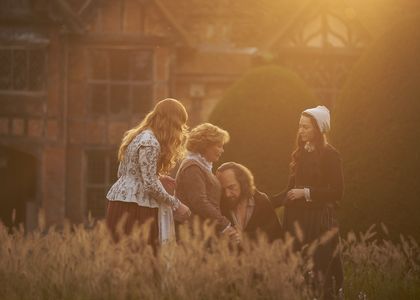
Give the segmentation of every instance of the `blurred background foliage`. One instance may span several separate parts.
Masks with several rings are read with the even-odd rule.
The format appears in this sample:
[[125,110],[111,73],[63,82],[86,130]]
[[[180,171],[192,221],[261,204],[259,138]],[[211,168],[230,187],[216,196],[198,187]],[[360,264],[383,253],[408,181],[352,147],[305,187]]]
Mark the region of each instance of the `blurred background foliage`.
[[265,192],[271,193],[280,192],[279,188],[286,184],[288,176],[288,165],[290,161],[290,154],[293,149],[296,136],[296,129],[300,112],[307,107],[315,105],[316,101],[309,88],[305,86],[304,82],[293,73],[283,68],[276,66],[267,66],[254,69],[243,76],[226,94],[213,111],[209,121],[227,130],[231,136],[231,142],[225,146],[225,152],[222,157],[223,161],[236,161],[249,167],[254,174],[258,188]]
[[418,110],[420,105],[420,62],[419,58],[420,48],[420,15],[400,23],[384,34],[366,51],[351,74],[334,111],[333,136],[342,154],[347,186],[341,214],[342,223],[346,229],[353,228],[360,230],[374,223],[385,222],[395,234],[400,232],[412,234],[420,239],[418,212],[420,208],[420,187],[419,183],[420,159],[420,115]]
[[[420,206],[419,172],[420,168],[420,116],[417,110],[420,97],[420,17],[413,15],[402,21],[402,2],[398,10],[396,1],[374,1],[364,4],[360,1],[349,1],[359,8],[363,7],[361,17],[377,36],[351,72],[343,90],[332,111],[332,130],[331,141],[342,153],[346,187],[345,194],[340,211],[340,219],[344,232],[354,229],[363,231],[374,223],[378,224],[382,222],[389,226],[392,236],[396,238],[400,232],[420,239],[420,220],[417,216]],[[227,145],[223,161],[234,160],[245,164],[254,172],[258,186],[265,192],[272,193],[280,191],[286,184],[291,150],[293,149],[299,113],[306,107],[313,106],[319,101],[296,75],[284,68],[278,67],[261,67],[247,73],[228,91],[212,113],[209,121],[223,127],[231,133],[231,143]],[[385,18],[392,15],[394,23]],[[257,9],[255,14],[264,12]]]

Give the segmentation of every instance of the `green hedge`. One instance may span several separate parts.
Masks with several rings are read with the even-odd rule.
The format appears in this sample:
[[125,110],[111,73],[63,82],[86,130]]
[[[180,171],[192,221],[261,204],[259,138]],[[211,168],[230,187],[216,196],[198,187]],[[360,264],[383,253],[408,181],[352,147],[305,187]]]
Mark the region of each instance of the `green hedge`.
[[410,234],[420,239],[420,175],[420,16],[398,25],[375,42],[368,50],[355,67],[344,89],[336,106],[335,117],[334,139],[343,156],[344,168],[347,186],[341,212],[341,222],[345,229],[364,230],[373,223],[384,222],[394,234],[401,233]]
[[288,167],[291,152],[294,146],[295,137],[300,113],[306,108],[315,104],[314,97],[302,81],[293,73],[280,67],[272,66],[266,66],[252,70],[244,75],[238,82],[234,84],[215,108],[210,117],[209,121],[229,131],[232,140],[226,146],[222,160],[227,162],[231,160],[242,163],[251,169],[255,176],[258,188],[269,193],[278,192],[287,185]]

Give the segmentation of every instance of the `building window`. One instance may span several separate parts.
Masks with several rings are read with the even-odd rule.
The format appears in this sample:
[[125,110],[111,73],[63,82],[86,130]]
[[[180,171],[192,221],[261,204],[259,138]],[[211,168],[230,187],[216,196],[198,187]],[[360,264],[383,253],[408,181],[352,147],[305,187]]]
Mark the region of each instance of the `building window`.
[[39,92],[45,90],[46,68],[46,52],[42,49],[18,48],[0,48],[0,90],[8,92]]
[[88,111],[92,114],[97,115],[125,116],[130,113],[139,114],[143,114],[150,110],[153,99],[153,55],[152,51],[139,49],[133,50],[109,49],[91,49],[89,59],[90,65],[89,80],[90,94]]
[[91,214],[95,218],[102,218],[105,216],[107,200],[106,199],[106,195],[112,184],[116,181],[118,164],[116,150],[105,150],[102,149],[98,150],[87,150],[86,153],[86,177],[85,175],[86,201],[85,210],[87,214]]

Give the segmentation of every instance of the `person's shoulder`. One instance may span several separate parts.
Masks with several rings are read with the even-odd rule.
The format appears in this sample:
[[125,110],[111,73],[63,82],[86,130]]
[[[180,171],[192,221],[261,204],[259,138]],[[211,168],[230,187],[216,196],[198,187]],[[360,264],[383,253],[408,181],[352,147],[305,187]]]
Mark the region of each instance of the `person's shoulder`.
[[258,190],[256,190],[254,194],[254,197],[255,205],[258,209],[259,211],[264,212],[267,218],[273,213],[275,213],[275,211],[272,203],[270,199],[267,194]]
[[270,202],[268,195],[265,193],[256,189],[254,193],[254,199],[257,205],[260,204],[269,204]]
[[327,155],[331,156],[340,157],[341,155],[338,149],[334,147],[334,146],[330,144],[326,144],[324,149],[324,153]]
[[145,146],[160,147],[159,143],[156,137],[152,131],[153,130],[147,129],[139,133],[134,140],[135,143],[139,146]]
[[233,224],[232,216],[231,218],[230,210],[231,210],[228,204],[227,200],[223,195],[220,202],[220,210],[223,216],[224,216],[230,220]]
[[341,162],[341,155],[337,148],[336,148],[330,144],[327,144],[325,147],[323,155],[325,160],[330,162],[333,163],[337,163]]
[[184,158],[181,163],[179,169],[189,168],[190,167],[194,167],[199,168],[200,166],[198,162],[194,159],[188,158]]
[[203,168],[196,160],[186,158],[188,159],[184,159],[181,164],[178,171],[177,176],[179,176],[183,174],[193,173],[198,174],[204,174],[205,170]]

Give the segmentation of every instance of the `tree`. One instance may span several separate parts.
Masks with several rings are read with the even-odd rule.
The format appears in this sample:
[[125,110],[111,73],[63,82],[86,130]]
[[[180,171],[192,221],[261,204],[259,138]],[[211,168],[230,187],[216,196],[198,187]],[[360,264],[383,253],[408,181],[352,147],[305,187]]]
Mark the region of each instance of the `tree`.
[[225,153],[222,157],[223,161],[228,161],[232,160],[248,166],[255,175],[257,186],[264,191],[269,193],[278,192],[287,185],[288,165],[290,161],[290,154],[293,149],[300,113],[307,107],[314,106],[315,98],[301,79],[291,72],[280,67],[268,66],[251,70],[230,88],[224,97],[218,104],[210,117],[210,122],[220,126],[228,131],[231,136],[231,142],[227,144]]
[[342,206],[341,219],[345,229],[351,228],[364,230],[373,223],[384,222],[395,233],[411,234],[419,238],[420,219],[418,215],[420,208],[420,187],[419,183],[420,159],[420,47],[420,17],[415,17],[395,27],[375,42],[357,64],[348,81],[336,106],[336,119],[335,138],[343,156],[344,169],[347,188]]

